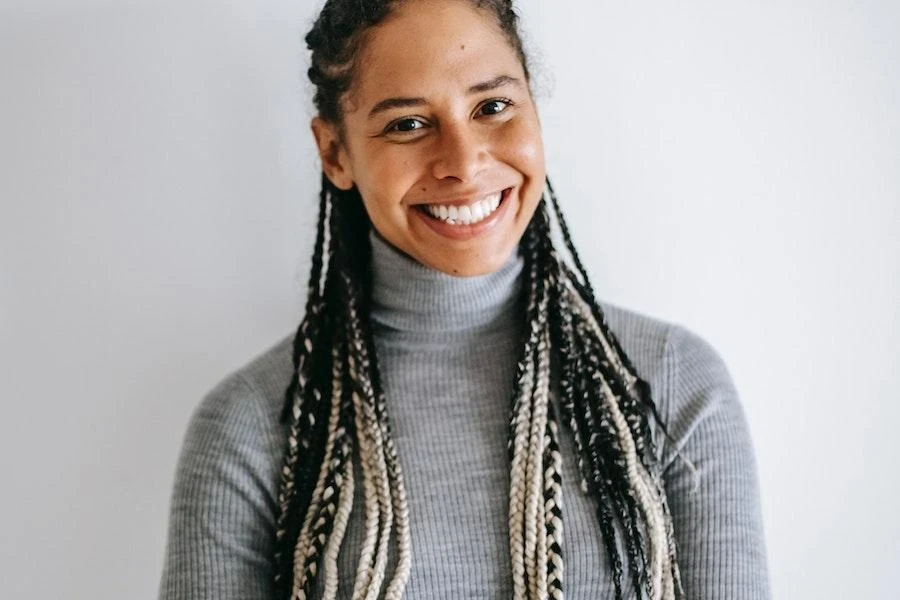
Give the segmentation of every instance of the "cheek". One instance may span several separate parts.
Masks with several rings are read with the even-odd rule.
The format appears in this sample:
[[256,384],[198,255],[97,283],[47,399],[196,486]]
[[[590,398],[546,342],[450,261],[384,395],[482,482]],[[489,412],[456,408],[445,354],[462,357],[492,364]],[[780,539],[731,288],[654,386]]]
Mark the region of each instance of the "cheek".
[[523,183],[519,192],[520,208],[516,218],[515,235],[519,238],[533,215],[543,194],[545,186],[545,166],[543,145],[540,128],[536,119],[520,123],[509,129],[504,138],[504,161],[523,176]]
[[416,153],[408,147],[400,145],[394,146],[380,146],[366,149],[362,155],[366,157],[365,161],[358,165],[357,170],[358,175],[357,182],[359,186],[376,187],[382,190],[400,190],[408,186],[409,181],[415,179],[419,166]]
[[501,142],[506,160],[509,164],[524,174],[526,178],[536,179],[543,182],[545,170],[543,146],[541,132],[536,120],[518,121],[513,127],[505,131]]
[[409,157],[396,152],[381,150],[362,154],[372,159],[356,164],[354,168],[355,182],[362,196],[368,212],[374,221],[378,220],[376,213],[386,214],[403,212],[402,200],[410,184],[408,180],[413,170],[410,164]]

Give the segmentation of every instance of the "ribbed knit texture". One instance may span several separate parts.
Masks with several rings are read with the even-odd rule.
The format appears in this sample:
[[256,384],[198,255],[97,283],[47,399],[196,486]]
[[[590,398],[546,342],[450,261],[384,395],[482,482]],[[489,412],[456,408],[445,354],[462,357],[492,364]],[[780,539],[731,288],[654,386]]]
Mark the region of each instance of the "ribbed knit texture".
[[[412,569],[405,597],[416,600],[508,599],[512,594],[508,520],[509,474],[507,442],[515,364],[522,341],[521,259],[515,255],[497,272],[483,277],[456,278],[423,267],[373,236],[373,329],[392,431],[407,485],[413,553]],[[647,380],[674,442],[655,432],[673,518],[684,589],[690,600],[765,600],[769,594],[754,458],[745,419],[729,375],[719,356],[706,342],[684,329],[604,304],[608,322],[643,378]],[[288,338],[220,383],[195,410],[185,438],[172,497],[168,544],[159,598],[273,600],[274,539],[279,473],[286,442],[286,427],[278,423],[284,391],[291,377],[290,342]],[[561,423],[565,580],[565,597],[575,600],[613,598],[612,579],[597,520],[595,502],[581,492],[570,430]],[[362,495],[359,489],[339,561],[341,598],[350,595],[362,538]],[[676,456],[678,449],[696,468]]]

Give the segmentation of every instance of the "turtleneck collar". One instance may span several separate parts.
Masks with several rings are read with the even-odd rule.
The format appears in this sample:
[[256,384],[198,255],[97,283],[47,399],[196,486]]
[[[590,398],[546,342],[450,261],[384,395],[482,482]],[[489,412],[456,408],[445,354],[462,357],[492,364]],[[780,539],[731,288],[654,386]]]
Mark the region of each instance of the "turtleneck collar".
[[519,308],[523,259],[515,250],[498,271],[483,276],[465,277],[451,276],[425,266],[402,253],[373,232],[369,234],[372,247],[372,291],[371,320],[377,326],[399,332],[436,334],[487,330],[519,323],[522,319]]

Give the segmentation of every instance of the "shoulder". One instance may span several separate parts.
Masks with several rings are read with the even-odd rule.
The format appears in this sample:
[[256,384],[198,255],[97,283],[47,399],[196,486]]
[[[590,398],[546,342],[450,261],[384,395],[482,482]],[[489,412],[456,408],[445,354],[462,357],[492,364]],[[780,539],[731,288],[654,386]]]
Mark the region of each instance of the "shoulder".
[[670,359],[681,359],[692,367],[709,367],[714,369],[723,368],[722,359],[713,347],[702,337],[684,326],[639,313],[608,302],[600,302],[600,307],[606,316],[607,322],[628,355],[634,355],[648,367],[656,366],[647,361]]
[[[656,380],[666,375],[665,371],[675,366],[688,367],[690,371],[702,376],[714,374],[724,368],[721,358],[711,345],[703,338],[684,326],[639,313],[601,300],[600,305],[609,326],[624,350],[642,377]],[[659,379],[657,387],[666,383]]]
[[[601,301],[601,308],[606,316],[608,325],[639,372],[644,377],[669,375],[694,380],[699,384],[730,381],[730,376],[724,362],[719,354],[707,340],[684,326],[652,317]],[[660,381],[659,384],[673,383]]]
[[681,325],[661,320],[606,303],[600,303],[609,325],[640,376],[650,384],[652,397],[671,437],[668,444],[662,443],[663,462],[669,460],[679,447],[701,426],[711,421],[722,421],[736,427],[744,427],[744,416],[731,375],[722,357],[708,341],[693,331]]
[[171,497],[168,542],[159,597],[174,598],[196,597],[202,590],[216,597],[256,597],[268,580],[274,535],[280,467],[285,435],[279,422],[279,409],[291,370],[291,343],[283,340],[220,381],[196,406],[185,433]]
[[292,377],[292,335],[283,338],[225,377],[210,391],[201,405],[213,410],[220,408],[227,408],[236,402],[248,402],[247,396],[252,397],[261,412],[268,414],[274,410],[280,411],[284,393]]
[[291,337],[285,337],[241,367],[227,375],[204,396],[195,409],[191,417],[185,441],[185,452],[217,452],[221,450],[232,452],[239,451],[254,455],[267,455],[281,450],[284,434],[279,418],[285,391],[292,375]]

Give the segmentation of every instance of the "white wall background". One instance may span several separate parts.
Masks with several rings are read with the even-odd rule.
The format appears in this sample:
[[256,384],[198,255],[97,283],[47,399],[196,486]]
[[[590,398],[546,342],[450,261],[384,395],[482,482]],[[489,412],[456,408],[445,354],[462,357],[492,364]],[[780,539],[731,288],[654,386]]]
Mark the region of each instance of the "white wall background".
[[[179,445],[189,414],[207,388],[294,327],[302,301],[318,180],[307,123],[311,115],[301,37],[318,3],[301,0],[220,1],[202,0],[1,0],[0,13],[0,376],[2,383],[0,593],[9,598],[154,598],[163,556],[168,500]],[[728,362],[744,400],[758,452],[774,595],[794,600],[896,597],[895,571],[900,562],[900,472],[896,425],[900,417],[900,42],[900,4],[889,0],[772,3],[692,0],[648,3],[521,0],[535,60],[551,172],[597,287],[606,299],[688,326],[713,342]]]

